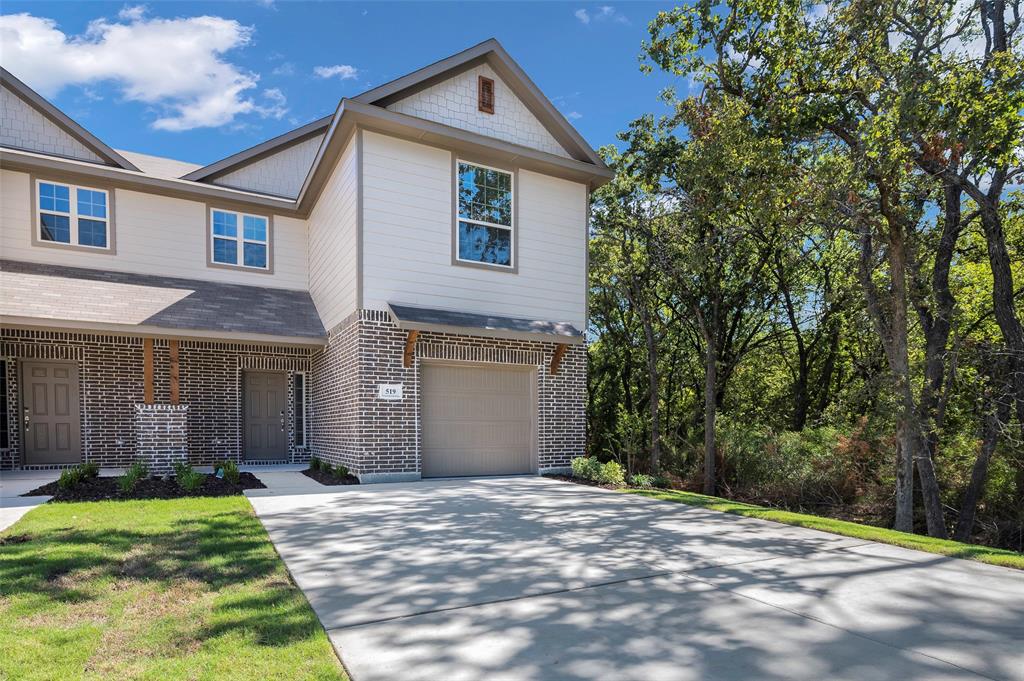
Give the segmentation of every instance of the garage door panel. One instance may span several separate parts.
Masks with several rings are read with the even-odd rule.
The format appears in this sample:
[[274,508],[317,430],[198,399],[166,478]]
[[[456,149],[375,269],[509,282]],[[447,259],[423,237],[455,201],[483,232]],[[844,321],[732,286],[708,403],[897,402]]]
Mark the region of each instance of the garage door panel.
[[530,367],[491,367],[423,364],[421,408],[423,476],[441,476],[532,473],[535,436],[534,419],[533,373]]

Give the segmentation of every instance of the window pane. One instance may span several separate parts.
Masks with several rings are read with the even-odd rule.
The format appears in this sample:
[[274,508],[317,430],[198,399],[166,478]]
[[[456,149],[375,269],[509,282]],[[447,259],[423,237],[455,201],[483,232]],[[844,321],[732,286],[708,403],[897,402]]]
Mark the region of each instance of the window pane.
[[461,217],[511,226],[512,199],[511,182],[511,175],[505,172],[459,163],[459,213]]
[[70,190],[68,186],[49,183],[40,183],[39,188],[39,206],[40,210],[45,210],[68,213],[70,212]]
[[237,264],[237,242],[233,240],[229,239],[214,238],[213,247],[213,261],[218,263],[233,264]]
[[267,222],[265,218],[250,216],[244,216],[243,221],[243,235],[245,240],[267,241]]
[[463,222],[459,222],[459,258],[463,260],[502,265],[511,266],[511,230]]
[[70,243],[70,218],[67,216],[42,213],[40,216],[40,238],[43,240],[64,243]]
[[266,268],[266,245],[262,244],[244,243],[244,266]]
[[213,216],[212,225],[214,235],[220,236],[237,237],[237,214],[221,211],[213,211]]
[[295,428],[295,442],[297,446],[305,446],[305,389],[304,380],[305,376],[302,374],[294,374],[294,381]]
[[106,194],[100,191],[85,189],[77,189],[78,215],[102,218],[107,217],[106,200]]
[[102,221],[81,218],[78,223],[79,227],[78,239],[80,245],[99,247],[107,247],[106,227],[106,223]]

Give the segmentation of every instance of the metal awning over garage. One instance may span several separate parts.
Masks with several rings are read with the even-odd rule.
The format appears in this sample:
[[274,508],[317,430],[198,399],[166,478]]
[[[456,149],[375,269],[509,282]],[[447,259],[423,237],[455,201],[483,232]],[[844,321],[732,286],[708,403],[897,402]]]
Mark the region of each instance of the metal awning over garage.
[[583,342],[583,333],[568,322],[558,322],[428,308],[397,303],[388,303],[388,309],[393,321],[401,329],[411,331],[430,331],[519,340],[530,340],[563,344],[579,344]]

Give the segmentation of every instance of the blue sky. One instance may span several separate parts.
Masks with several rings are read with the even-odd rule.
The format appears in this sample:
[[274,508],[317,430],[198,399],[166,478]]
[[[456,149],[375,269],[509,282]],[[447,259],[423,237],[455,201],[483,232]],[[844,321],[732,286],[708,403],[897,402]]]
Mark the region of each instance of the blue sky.
[[672,3],[629,2],[616,5],[550,2],[397,3],[369,2],[185,2],[137,4],[90,2],[23,2],[4,0],[0,28],[0,62],[111,146],[199,163],[211,162],[333,111],[339,99],[383,83],[491,37],[496,37],[595,148],[615,141],[615,134],[641,113],[665,111],[657,95],[666,85],[687,86],[664,74],[641,74],[637,58],[649,19]]

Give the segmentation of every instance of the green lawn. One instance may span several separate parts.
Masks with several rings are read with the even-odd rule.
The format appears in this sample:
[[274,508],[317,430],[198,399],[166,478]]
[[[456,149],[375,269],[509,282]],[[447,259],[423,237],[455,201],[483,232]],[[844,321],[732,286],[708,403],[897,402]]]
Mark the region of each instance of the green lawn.
[[1024,570],[1024,554],[1006,550],[939,539],[845,521],[757,506],[699,494],[672,490],[657,490],[629,489],[623,491],[656,499],[675,502],[739,515],[824,531],[840,535],[889,544],[946,556],[967,559]]
[[0,679],[347,679],[321,625],[300,590],[294,585],[247,500],[243,496],[170,500],[47,504],[33,510],[0,537]]

